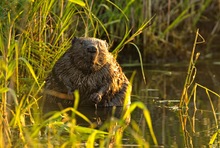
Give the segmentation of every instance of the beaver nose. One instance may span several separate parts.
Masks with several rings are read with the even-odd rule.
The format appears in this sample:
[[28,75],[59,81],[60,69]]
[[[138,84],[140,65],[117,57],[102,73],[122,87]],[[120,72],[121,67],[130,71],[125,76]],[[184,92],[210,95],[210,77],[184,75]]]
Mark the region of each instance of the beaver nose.
[[88,52],[91,53],[96,53],[97,52],[97,48],[94,46],[89,46],[87,49]]

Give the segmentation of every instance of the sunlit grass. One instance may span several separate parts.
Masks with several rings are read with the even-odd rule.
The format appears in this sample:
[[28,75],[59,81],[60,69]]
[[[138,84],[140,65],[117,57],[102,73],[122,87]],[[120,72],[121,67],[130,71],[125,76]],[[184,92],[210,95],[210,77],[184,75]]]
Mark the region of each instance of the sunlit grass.
[[[211,4],[211,0],[206,1],[189,3],[182,1],[177,4],[173,1],[169,3],[165,1],[161,3],[154,3],[150,0],[141,2],[132,0],[128,0],[125,5],[124,1],[117,1],[117,3],[107,0],[102,0],[98,3],[95,1],[71,0],[65,1],[45,0],[21,1],[11,2],[7,0],[2,0],[0,11],[0,92],[0,143],[2,147],[35,147],[56,145],[62,147],[67,147],[73,145],[82,145],[86,143],[88,148],[98,144],[102,147],[112,144],[119,147],[123,145],[124,131],[126,128],[138,146],[142,146],[149,147],[150,143],[144,139],[136,122],[130,119],[130,115],[136,109],[142,110],[153,140],[153,144],[157,145],[157,140],[154,133],[149,112],[144,104],[140,102],[135,102],[131,104],[130,108],[124,107],[124,115],[119,119],[112,117],[110,121],[103,124],[100,129],[94,129],[95,125],[84,115],[77,111],[78,104],[76,99],[73,107],[65,109],[59,112],[51,112],[46,120],[42,121],[39,111],[39,106],[37,102],[42,98],[41,90],[44,84],[44,80],[59,57],[69,48],[72,36],[84,36],[103,37],[111,44],[115,44],[115,39],[117,44],[113,52],[116,57],[126,44],[132,45],[137,50],[141,66],[144,82],[145,78],[143,67],[143,59],[150,53],[158,53],[165,52],[171,48],[161,48],[160,43],[174,47],[179,44],[169,42],[169,38],[179,41],[179,37],[175,36],[175,28],[181,26],[190,31],[195,28],[200,18],[203,18],[203,13],[207,7]],[[216,115],[209,93],[217,95],[213,91],[199,84],[195,85],[193,91],[189,94],[189,87],[192,86],[196,73],[196,69],[195,65],[199,55],[195,52],[195,48],[198,43],[197,38],[202,36],[197,32],[187,76],[180,104],[180,107],[187,108],[189,101],[193,98],[196,102],[196,90],[199,86],[206,91],[212,107],[214,117],[216,122]],[[82,127],[77,125],[75,115],[85,120],[89,125],[89,127]],[[134,43],[143,42],[143,48],[140,48]],[[167,13],[162,14],[160,10],[167,10]],[[214,142],[216,133],[210,142]],[[187,22],[193,18],[192,24]],[[171,8],[171,4],[176,6]],[[131,97],[127,95],[127,100]],[[72,113],[70,117],[68,111]],[[152,3],[155,8],[151,7]],[[129,126],[126,122],[130,122]]]
[[[213,103],[213,98],[210,96],[212,95],[216,96],[214,97],[220,99],[220,95],[207,87],[202,85],[195,82],[194,82],[196,75],[197,72],[196,63],[199,57],[199,53],[197,52],[196,51],[196,47],[197,45],[205,42],[204,38],[199,34],[199,30],[197,30],[196,35],[191,54],[190,62],[188,66],[188,69],[187,74],[180,101],[179,105],[181,109],[180,114],[180,118],[184,135],[185,140],[188,138],[190,138],[190,134],[188,132],[186,128],[186,124],[189,123],[194,133],[196,132],[195,127],[195,113],[192,118],[192,123],[188,117],[188,110],[194,110],[194,114],[197,110],[197,101],[199,101],[197,97],[197,91],[200,87],[202,89],[206,92],[206,96],[208,100],[212,110],[213,115],[215,122],[215,126],[212,128],[216,129],[216,131],[212,136],[210,139],[209,146],[213,145],[219,133],[219,124],[218,122],[216,110]],[[189,108],[189,104],[192,100],[193,102],[194,108]],[[191,143],[186,141],[186,144],[192,145]],[[199,41],[199,36],[202,41]]]
[[[187,74],[185,82],[183,89],[182,95],[180,101],[180,107],[183,107],[185,104],[185,107],[187,107],[190,99],[188,93],[189,89],[193,83],[196,75],[197,70],[195,65],[199,57],[200,53],[196,53],[196,45],[199,44],[204,43],[205,41],[203,37],[199,34],[199,30],[197,30],[194,43],[193,45],[193,49],[192,49],[190,61],[188,67]],[[199,37],[203,40],[202,41],[198,41],[198,37]]]
[[[158,143],[154,134],[149,112],[143,103],[139,102],[132,103],[130,107],[124,106],[124,115],[120,119],[113,117],[104,123],[99,129],[95,129],[96,125],[93,123],[84,115],[77,110],[78,106],[79,97],[77,92],[74,93],[76,99],[73,107],[66,108],[61,111],[51,112],[46,115],[42,118],[38,102],[42,97],[41,91],[44,85],[44,80],[58,58],[69,48],[72,36],[93,36],[95,37],[106,36],[111,43],[112,37],[106,28],[124,18],[127,22],[125,24],[127,30],[122,30],[123,34],[119,36],[122,40],[113,53],[117,55],[124,45],[130,43],[135,46],[138,51],[140,56],[140,61],[142,58],[139,49],[132,41],[142,33],[150,21],[145,20],[135,33],[128,37],[132,32],[128,24],[129,20],[126,13],[133,2],[130,2],[127,8],[123,9],[111,1],[107,1],[107,4],[99,4],[88,1],[77,0],[61,1],[47,1],[40,0],[14,3],[7,5],[8,1],[4,0],[2,2],[8,9],[13,10],[6,12],[1,10],[0,33],[0,98],[1,102],[0,107],[0,143],[2,147],[49,147],[56,146],[60,147],[79,146],[93,147],[98,145],[105,148],[107,145],[124,146],[122,141],[124,134],[124,130],[128,127],[129,131],[136,141],[137,145],[150,146],[149,142],[144,140],[137,127],[134,120],[130,119],[130,114],[137,108],[142,110],[148,124],[153,141],[155,145]],[[119,11],[117,19],[114,15],[105,23],[98,15],[101,8],[107,11],[113,8]],[[88,123],[89,127],[84,127],[77,125],[76,116],[81,118]],[[127,93],[127,102],[131,98]],[[128,125],[131,121],[132,126]],[[130,80],[133,80],[134,74]]]

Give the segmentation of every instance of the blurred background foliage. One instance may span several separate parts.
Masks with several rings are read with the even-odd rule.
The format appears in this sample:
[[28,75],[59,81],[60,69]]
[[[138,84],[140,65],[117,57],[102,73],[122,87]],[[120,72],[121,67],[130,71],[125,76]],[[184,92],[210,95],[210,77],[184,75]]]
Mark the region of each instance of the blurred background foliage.
[[[143,22],[150,19],[155,16],[150,26],[146,27],[142,34],[136,37],[133,42],[140,48],[145,62],[157,63],[164,62],[176,62],[185,59],[189,54],[196,29],[199,28],[201,33],[206,40],[203,51],[206,55],[218,51],[219,30],[220,0],[169,0],[165,1],[159,0],[134,0],[118,1],[98,0],[100,1],[88,0],[84,1],[78,0],[63,0],[57,1],[53,0],[49,1],[37,0],[2,0],[0,10],[1,25],[4,35],[7,35],[6,31],[13,27],[15,40],[18,40],[21,47],[26,40],[30,40],[33,44],[31,50],[34,48],[39,48],[38,52],[42,50],[47,51],[43,53],[52,53],[53,58],[59,52],[60,46],[66,46],[66,40],[73,36],[93,36],[107,40],[114,48],[120,43],[127,31],[131,29],[130,36],[140,27]],[[139,59],[133,55],[137,55],[136,51],[127,49],[132,47],[126,46],[126,50],[123,51],[122,58],[125,61]],[[41,58],[46,57],[36,52],[36,58]],[[22,35],[24,40],[20,42],[19,40]]]

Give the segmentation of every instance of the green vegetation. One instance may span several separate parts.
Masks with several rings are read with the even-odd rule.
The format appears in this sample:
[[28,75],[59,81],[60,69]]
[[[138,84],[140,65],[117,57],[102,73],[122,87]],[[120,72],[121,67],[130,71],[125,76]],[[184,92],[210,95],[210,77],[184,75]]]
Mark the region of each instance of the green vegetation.
[[[142,110],[148,125],[152,141],[156,145],[157,141],[152,128],[150,114],[142,102],[134,102],[129,109],[124,109],[124,115],[119,119],[112,117],[111,121],[106,123],[98,130],[94,129],[93,123],[86,117],[77,111],[77,104],[72,108],[68,108],[60,112],[56,112],[48,119],[42,122],[39,116],[39,107],[37,103],[41,96],[41,91],[44,84],[44,80],[56,61],[70,46],[70,41],[73,36],[91,36],[106,39],[112,47],[112,52],[116,57],[124,47],[135,48],[139,57],[134,57],[142,62],[156,61],[159,57],[163,61],[177,57],[173,60],[185,58],[188,52],[188,47],[191,43],[192,38],[189,34],[193,33],[197,27],[204,28],[209,26],[210,22],[215,25],[208,28],[207,32],[203,32],[207,37],[206,33],[211,31],[205,52],[209,52],[212,47],[212,42],[219,39],[218,33],[219,27],[218,22],[219,18],[219,14],[212,14],[218,10],[217,1],[205,0],[192,2],[188,0],[174,1],[156,1],[148,0],[144,1],[132,0],[120,1],[100,0],[98,3],[93,0],[61,0],[57,1],[53,0],[1,0],[0,5],[0,102],[0,143],[2,147],[36,147],[43,146],[47,147],[58,141],[57,146],[64,147],[72,145],[79,145],[87,142],[87,147],[91,147],[99,142],[100,146],[105,146],[111,144],[113,140],[116,146],[121,146],[125,127],[134,139],[135,143],[148,147],[150,143],[142,138],[142,134],[136,122],[131,119],[129,126],[126,121],[133,110],[137,108]],[[187,95],[188,88],[192,81],[194,75],[196,59],[193,52],[189,70],[190,74],[188,74],[181,101],[180,106],[187,106],[189,99]],[[90,128],[78,126],[74,115],[78,115],[90,125]],[[214,92],[196,83],[193,93],[196,93],[196,87],[202,87],[207,91],[207,95]],[[206,21],[207,25],[199,26],[200,22]],[[47,137],[40,131],[45,128]],[[72,117],[67,116],[67,112],[72,112]],[[61,115],[64,116],[65,122],[61,122]],[[134,51],[125,50],[129,57],[129,53]],[[217,10],[208,13],[208,9]],[[216,133],[210,142],[214,141]]]
[[[153,131],[149,113],[146,107],[140,102],[133,103],[128,110],[124,106],[124,116],[118,119],[112,117],[111,121],[104,124],[100,130],[96,130],[92,122],[85,116],[77,111],[77,103],[76,101],[73,108],[67,108],[59,112],[53,112],[49,118],[44,121],[40,118],[39,107],[37,102],[42,98],[41,91],[44,84],[44,80],[47,74],[51,69],[56,61],[65,51],[70,45],[70,41],[73,36],[91,36],[98,37],[105,36],[110,43],[114,39],[110,35],[107,27],[121,20],[127,20],[124,24],[126,28],[120,37],[124,38],[114,51],[115,56],[126,44],[131,42],[135,37],[139,35],[148,24],[145,20],[136,33],[130,36],[131,30],[127,24],[129,21],[126,15],[122,9],[114,3],[110,1],[103,1],[103,3],[96,4],[92,1],[71,0],[67,1],[44,0],[28,1],[19,0],[17,1],[8,1],[4,0],[0,2],[0,12],[1,16],[0,27],[0,89],[1,96],[0,97],[1,102],[0,107],[0,142],[2,147],[49,147],[54,144],[60,147],[79,146],[86,142],[88,148],[96,145],[98,140],[100,146],[104,146],[114,144],[119,146],[122,145],[122,138],[126,125],[125,121],[130,120],[130,115],[135,108],[139,108],[142,110],[150,129],[150,131],[154,144],[157,144],[156,138]],[[136,124],[135,121],[131,121],[132,125],[128,129],[138,145],[149,145],[149,142],[141,138],[141,133]],[[91,127],[82,127],[77,125],[75,115],[85,120]],[[110,13],[120,14],[115,16]],[[106,14],[109,16],[104,16],[100,14]],[[67,115],[71,112],[72,116]],[[111,16],[117,17],[117,21],[116,19]]]

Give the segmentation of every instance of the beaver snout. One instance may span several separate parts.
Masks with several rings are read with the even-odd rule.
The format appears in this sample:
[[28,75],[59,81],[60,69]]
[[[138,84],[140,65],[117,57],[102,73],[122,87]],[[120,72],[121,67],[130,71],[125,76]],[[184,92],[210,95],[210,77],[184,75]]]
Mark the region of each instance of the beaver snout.
[[87,52],[93,54],[95,54],[97,52],[97,48],[94,46],[91,46],[87,47]]

